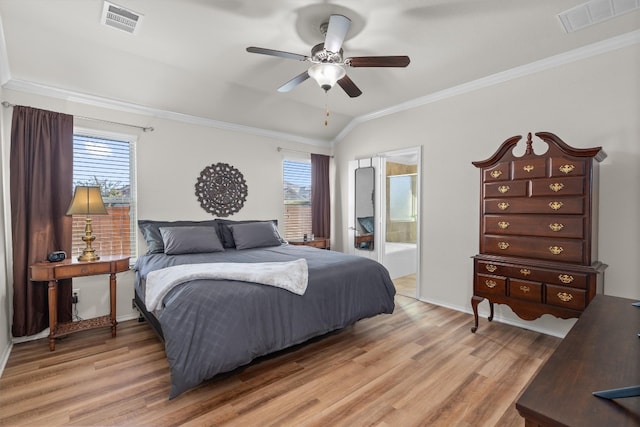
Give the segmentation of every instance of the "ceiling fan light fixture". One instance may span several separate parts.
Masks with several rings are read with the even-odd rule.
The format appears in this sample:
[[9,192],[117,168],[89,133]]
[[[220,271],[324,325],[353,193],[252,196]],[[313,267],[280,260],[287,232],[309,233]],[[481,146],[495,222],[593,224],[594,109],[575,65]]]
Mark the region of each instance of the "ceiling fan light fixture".
[[316,64],[309,68],[308,73],[318,84],[323,89],[326,91],[330,90],[335,84],[339,80],[345,76],[346,72],[342,66],[332,63],[319,63],[321,64]]

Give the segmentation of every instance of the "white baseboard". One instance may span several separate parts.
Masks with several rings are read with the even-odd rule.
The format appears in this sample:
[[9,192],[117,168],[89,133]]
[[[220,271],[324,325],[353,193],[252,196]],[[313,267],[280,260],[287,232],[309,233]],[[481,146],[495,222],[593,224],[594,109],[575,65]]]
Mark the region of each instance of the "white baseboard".
[[0,357],[0,377],[1,377],[7,362],[12,350],[13,344],[11,341],[7,347],[6,347],[4,352]]
[[116,319],[118,323],[130,320],[138,319],[139,317],[140,316],[136,313],[130,313],[122,316],[118,316]]
[[[518,327],[540,333],[560,338],[565,338],[566,332],[559,331],[554,329],[550,329],[531,322],[506,317],[494,312],[494,316],[493,321]],[[470,314],[474,314],[471,308],[467,306],[459,306],[431,299],[427,299],[419,298],[420,301],[440,306],[454,310]],[[486,318],[489,314],[489,312],[479,308],[479,316]]]
[[47,338],[49,335],[49,328],[47,328],[42,331],[36,334],[27,336],[19,337],[14,337],[12,338],[12,342],[13,344],[17,344],[25,342],[27,342],[44,338]]

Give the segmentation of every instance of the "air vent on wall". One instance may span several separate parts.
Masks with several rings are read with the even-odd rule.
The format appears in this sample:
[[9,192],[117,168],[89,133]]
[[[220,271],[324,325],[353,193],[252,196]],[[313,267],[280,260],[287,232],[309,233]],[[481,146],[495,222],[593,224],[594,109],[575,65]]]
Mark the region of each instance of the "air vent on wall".
[[105,1],[104,3],[101,20],[102,24],[133,34],[137,34],[143,17],[142,15],[109,2]]
[[618,16],[632,11],[640,9],[640,0],[592,0],[560,13],[558,16],[564,29],[568,33],[573,32]]

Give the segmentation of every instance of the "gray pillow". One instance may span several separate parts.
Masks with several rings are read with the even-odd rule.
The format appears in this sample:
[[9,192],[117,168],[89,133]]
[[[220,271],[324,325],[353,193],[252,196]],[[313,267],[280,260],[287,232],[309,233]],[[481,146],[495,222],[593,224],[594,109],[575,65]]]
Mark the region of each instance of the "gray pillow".
[[240,250],[245,249],[265,247],[276,246],[280,246],[282,243],[280,236],[275,225],[271,222],[250,222],[252,223],[234,224],[228,226],[231,230],[236,249]]
[[214,228],[216,230],[218,229],[218,225],[215,220],[193,221],[166,221],[144,220],[138,220],[138,226],[146,242],[148,254],[155,253],[160,253],[164,252],[164,245],[162,237],[159,230],[160,227],[197,226],[206,226]]
[[181,226],[177,227],[160,227],[159,230],[163,240],[164,249],[164,253],[170,255],[197,253],[219,252],[224,251],[223,246],[219,239],[215,228],[204,226]]
[[[276,227],[277,232],[277,220],[271,220],[267,221],[261,220],[239,220],[219,219],[215,219],[216,223],[218,223],[219,227],[218,231],[222,242],[225,249],[230,248],[235,248],[235,244],[232,232],[230,226],[233,225],[260,222],[272,222]],[[282,244],[287,241],[279,237]]]

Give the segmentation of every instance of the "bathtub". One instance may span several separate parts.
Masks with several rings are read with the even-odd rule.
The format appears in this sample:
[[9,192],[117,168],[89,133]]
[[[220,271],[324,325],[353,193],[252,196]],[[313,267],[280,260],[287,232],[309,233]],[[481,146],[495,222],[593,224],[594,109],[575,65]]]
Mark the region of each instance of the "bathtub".
[[415,243],[385,242],[384,246],[385,250],[382,263],[389,271],[391,278],[393,279],[411,274],[416,273],[417,252]]

